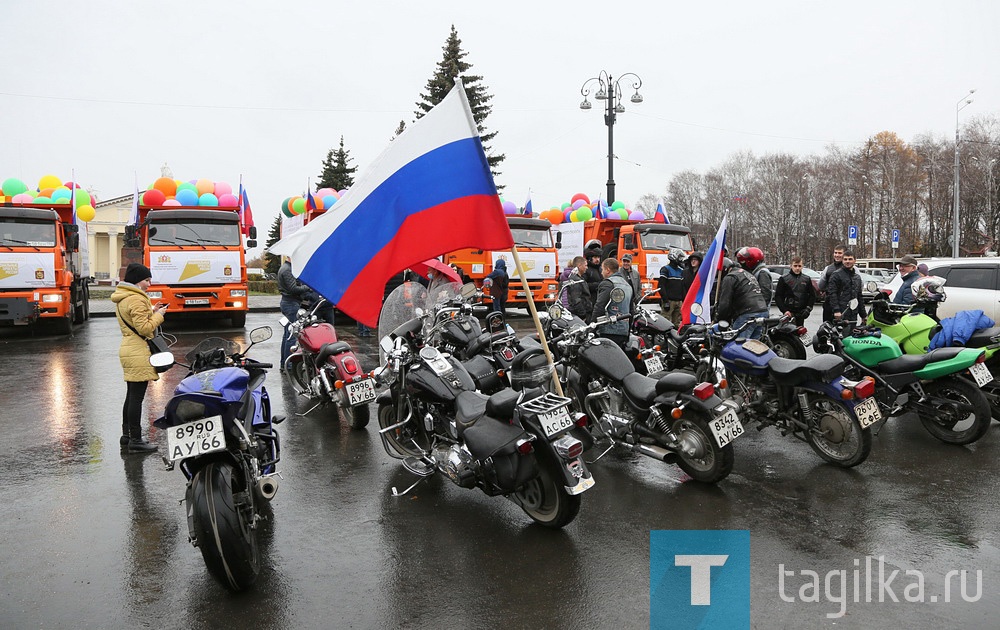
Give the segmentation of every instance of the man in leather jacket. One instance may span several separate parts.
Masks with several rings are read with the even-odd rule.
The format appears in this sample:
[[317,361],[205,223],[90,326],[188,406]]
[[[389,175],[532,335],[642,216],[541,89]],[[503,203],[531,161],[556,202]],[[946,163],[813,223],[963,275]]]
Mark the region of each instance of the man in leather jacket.
[[838,245],[834,248],[833,255],[834,262],[825,268],[818,282],[818,291],[824,296],[823,317],[824,321],[833,321],[833,310],[831,310],[831,298],[828,287],[831,276],[842,267],[842,260],[843,254],[846,248],[842,245]]
[[[750,273],[727,258],[723,262],[723,270],[726,274],[721,281],[715,314],[718,321],[725,320],[731,322],[732,329],[738,328],[751,319],[768,317],[768,306],[764,301],[758,282]],[[759,339],[763,328],[759,325],[751,325],[742,331],[737,338]]]
[[603,279],[601,268],[601,250],[598,248],[593,248],[586,251],[585,255],[587,262],[587,268],[583,276],[588,285],[591,296],[597,296],[598,286]]
[[802,273],[803,262],[801,257],[796,256],[791,259],[789,271],[778,280],[775,297],[775,301],[780,311],[785,315],[793,317],[795,324],[801,327],[810,314],[816,299],[816,292],[810,277]]
[[[609,257],[602,262],[601,269],[604,278],[599,284],[590,321],[594,321],[601,317],[617,315],[619,319],[615,322],[599,326],[596,331],[599,336],[612,340],[624,350],[629,334],[629,318],[632,299],[632,288],[629,282],[620,274],[618,262],[613,258]],[[621,289],[623,298],[619,300],[615,300],[613,295],[614,289]]]
[[[866,315],[862,294],[863,284],[862,279],[855,269],[855,256],[852,251],[848,250],[843,253],[841,268],[832,274],[828,286],[828,292],[834,320],[857,323],[859,316],[863,322]],[[858,300],[856,308],[851,308],[850,303],[854,299]]]

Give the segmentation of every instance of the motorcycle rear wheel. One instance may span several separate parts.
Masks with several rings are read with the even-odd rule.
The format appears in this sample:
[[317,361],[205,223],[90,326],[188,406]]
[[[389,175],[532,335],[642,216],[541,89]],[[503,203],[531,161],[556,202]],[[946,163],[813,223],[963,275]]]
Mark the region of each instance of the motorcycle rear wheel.
[[[922,424],[927,431],[940,441],[951,444],[964,445],[972,443],[983,437],[988,430],[991,422],[991,414],[989,405],[985,397],[978,387],[962,378],[953,376],[932,381],[924,386],[925,393],[934,400],[931,404],[935,407],[936,412],[932,417],[927,414],[918,414]],[[956,405],[971,407],[971,413],[958,409]]]
[[672,428],[681,440],[689,440],[694,441],[702,452],[701,458],[689,456],[680,451],[676,452],[679,457],[678,466],[694,480],[705,483],[716,483],[729,475],[734,465],[734,452],[732,443],[719,447],[708,426],[708,421],[702,414],[698,413],[675,421]]
[[354,407],[347,405],[338,405],[339,412],[343,417],[350,428],[358,430],[363,429],[368,425],[370,418],[370,413],[369,406],[366,404],[360,406]]
[[515,500],[525,513],[534,521],[543,526],[553,528],[561,528],[573,521],[578,514],[581,504],[581,495],[569,495],[560,482],[562,476],[556,456],[542,448],[534,451],[538,462],[539,474],[514,494]]
[[804,360],[807,358],[807,354],[806,349],[802,341],[798,338],[785,335],[773,336],[771,342],[771,347],[777,356],[781,358]]
[[811,422],[806,434],[807,440],[814,451],[824,460],[845,468],[853,467],[865,461],[870,453],[872,445],[871,429],[862,429],[856,416],[840,403],[831,399],[816,395],[809,395],[809,407],[811,414]]
[[[256,580],[260,570],[260,555],[256,529],[252,527],[255,510],[252,503],[252,492],[229,463],[212,462],[205,465],[192,480],[188,498],[193,520],[194,532],[206,566],[211,575],[224,586],[233,591],[241,591],[250,587]],[[237,504],[237,496],[247,503]]]

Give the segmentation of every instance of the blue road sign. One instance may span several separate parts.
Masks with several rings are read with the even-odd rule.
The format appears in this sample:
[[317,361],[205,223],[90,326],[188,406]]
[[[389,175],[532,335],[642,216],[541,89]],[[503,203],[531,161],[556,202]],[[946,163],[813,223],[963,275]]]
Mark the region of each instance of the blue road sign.
[[892,242],[895,243],[899,243],[900,237],[900,231],[899,229],[896,229],[892,230]]
[[856,245],[858,237],[858,228],[855,224],[848,227],[848,245]]

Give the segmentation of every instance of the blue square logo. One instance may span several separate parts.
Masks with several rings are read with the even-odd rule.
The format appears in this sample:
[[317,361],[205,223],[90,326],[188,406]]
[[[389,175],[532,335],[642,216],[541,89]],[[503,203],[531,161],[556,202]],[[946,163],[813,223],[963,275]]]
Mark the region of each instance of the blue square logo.
[[750,532],[746,530],[705,530],[695,531],[655,530],[650,532],[650,628],[654,630],[680,630],[709,629],[741,630],[750,628]]

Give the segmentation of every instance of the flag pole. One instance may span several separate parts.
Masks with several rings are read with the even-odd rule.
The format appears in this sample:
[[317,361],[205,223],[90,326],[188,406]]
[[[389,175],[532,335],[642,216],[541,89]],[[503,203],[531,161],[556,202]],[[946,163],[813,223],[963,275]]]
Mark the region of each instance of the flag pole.
[[529,311],[531,315],[544,352],[550,366],[552,366],[552,377],[556,393],[560,396],[564,396],[559,380],[557,371],[555,369],[553,357],[549,348],[548,343],[534,304],[533,295],[530,289],[520,263],[516,245],[513,245],[511,250],[517,272],[520,277],[522,286],[524,290]]

